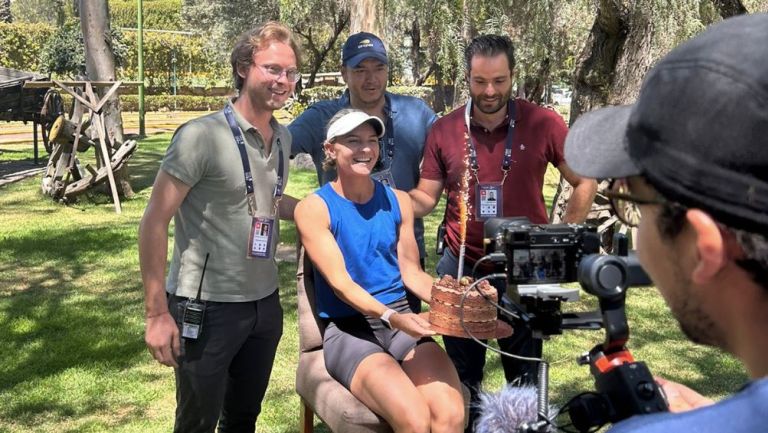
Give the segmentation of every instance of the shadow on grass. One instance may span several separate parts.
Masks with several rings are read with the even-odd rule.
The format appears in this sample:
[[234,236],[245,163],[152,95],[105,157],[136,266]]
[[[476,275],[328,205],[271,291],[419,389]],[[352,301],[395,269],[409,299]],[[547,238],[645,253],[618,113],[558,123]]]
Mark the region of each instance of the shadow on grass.
[[[150,149],[143,149],[134,156],[129,163],[129,167],[131,175],[131,182],[134,192],[138,193],[152,186],[161,162],[165,154],[165,147],[159,148],[159,146],[146,146]],[[167,145],[167,141],[164,143]]]
[[135,227],[131,222],[119,226],[40,229],[0,239],[0,250],[5,258],[0,266],[0,284],[3,288],[0,300],[0,338],[3,348],[0,358],[0,393],[17,395],[3,404],[0,417],[23,422],[42,413],[70,416],[75,413],[94,413],[108,409],[108,400],[99,394],[79,395],[70,399],[53,390],[29,393],[30,386],[42,390],[59,383],[60,375],[76,375],[79,381],[102,375],[111,375],[139,364],[146,355],[136,318],[141,316],[142,292],[137,270],[109,269],[110,257],[132,249],[135,244]]

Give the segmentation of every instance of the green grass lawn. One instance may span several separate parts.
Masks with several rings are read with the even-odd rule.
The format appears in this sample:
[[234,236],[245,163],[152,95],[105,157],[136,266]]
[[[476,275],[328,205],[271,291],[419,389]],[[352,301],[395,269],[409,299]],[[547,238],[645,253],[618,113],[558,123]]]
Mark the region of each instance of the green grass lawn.
[[[72,207],[59,205],[39,194],[39,177],[0,188],[0,383],[0,432],[165,432],[171,429],[175,402],[172,370],[155,363],[143,344],[143,296],[137,257],[137,226],[148,199],[155,174],[171,135],[166,134],[143,140],[130,164],[136,198],[123,202],[123,215],[116,215],[107,196],[88,196]],[[695,346],[687,342],[654,289],[634,289],[628,295],[628,314],[633,335],[630,345],[636,358],[647,361],[653,372],[687,384],[716,399],[737,390],[747,377],[737,361],[712,349]],[[284,333],[258,428],[260,432],[298,432],[299,401],[293,389],[298,350],[295,284],[295,263],[284,262],[280,264],[281,297],[285,311]],[[602,332],[578,331],[554,338],[545,344],[546,357],[551,361],[551,394],[556,403],[593,386],[587,367],[576,366],[575,357],[602,340]],[[292,171],[288,193],[301,198],[317,186],[314,172]],[[498,356],[488,355],[486,389],[499,390],[503,381]],[[434,233],[443,209],[438,209],[427,221],[428,251],[434,251]],[[282,242],[295,243],[294,225],[283,224]],[[570,309],[595,308],[594,299],[587,297]],[[551,200],[553,174],[544,196]],[[434,271],[435,254],[428,258],[428,270]]]

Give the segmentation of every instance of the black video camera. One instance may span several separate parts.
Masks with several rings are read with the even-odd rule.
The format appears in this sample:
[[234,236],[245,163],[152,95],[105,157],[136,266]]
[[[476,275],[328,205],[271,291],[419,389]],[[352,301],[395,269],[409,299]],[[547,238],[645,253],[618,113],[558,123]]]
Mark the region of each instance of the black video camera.
[[594,226],[579,224],[561,224],[553,225],[533,224],[524,216],[514,218],[492,218],[485,222],[484,227],[486,243],[486,253],[504,253],[507,278],[507,282],[514,285],[527,284],[542,284],[572,282],[577,281],[578,266],[582,258],[587,255],[599,252],[600,239]]
[[[598,329],[604,326],[606,334],[605,340],[580,359],[580,364],[588,364],[595,381],[596,392],[574,398],[567,406],[573,425],[580,431],[586,431],[609,422],[615,423],[634,415],[666,411],[667,405],[647,366],[641,362],[636,362],[625,345],[630,336],[625,311],[626,290],[630,287],[651,285],[651,281],[640,266],[635,256],[628,251],[628,241],[622,234],[614,240],[615,255],[599,255],[600,238],[594,226],[575,224],[544,225],[531,223],[526,217],[493,218],[486,221],[484,227],[486,255],[481,261],[490,260],[497,275],[505,274],[508,285],[506,295],[502,301],[502,314],[508,314],[515,309],[516,324],[524,323],[539,340],[560,332],[564,329]],[[517,285],[578,282],[585,291],[599,299],[600,312],[562,313],[560,309],[563,298],[556,295],[544,297],[522,293]],[[548,397],[540,395],[539,404],[540,421],[521,430],[526,432],[547,431],[551,422],[542,411]],[[548,377],[540,373],[538,389],[545,394],[548,387]],[[542,362],[539,371],[547,371],[546,363]]]
[[[565,328],[600,329],[600,316],[595,314],[575,316],[561,311],[561,304],[568,299],[559,293],[543,293],[518,290],[519,285],[529,285],[577,282],[579,266],[583,258],[598,252],[600,247],[599,236],[594,226],[581,224],[534,224],[524,217],[509,218],[491,218],[484,223],[485,252],[494,264],[494,273],[505,276],[508,288],[500,303],[510,311],[517,311],[515,315],[505,314],[506,318],[519,317],[538,339],[547,338],[551,335],[560,334]],[[540,345],[537,340],[534,350],[540,355]],[[515,326],[520,326],[518,319]]]

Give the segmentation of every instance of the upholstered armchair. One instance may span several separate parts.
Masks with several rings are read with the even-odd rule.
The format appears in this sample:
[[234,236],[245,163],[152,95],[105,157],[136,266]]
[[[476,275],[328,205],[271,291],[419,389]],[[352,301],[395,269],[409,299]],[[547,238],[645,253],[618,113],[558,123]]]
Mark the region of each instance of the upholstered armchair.
[[297,277],[297,294],[300,354],[296,378],[296,389],[301,399],[300,432],[305,433],[313,432],[313,423],[315,413],[334,433],[355,432],[392,432],[392,430],[383,418],[376,415],[339,383],[328,374],[324,363],[322,341],[322,322],[317,319],[315,301],[312,266],[302,247],[299,255]]

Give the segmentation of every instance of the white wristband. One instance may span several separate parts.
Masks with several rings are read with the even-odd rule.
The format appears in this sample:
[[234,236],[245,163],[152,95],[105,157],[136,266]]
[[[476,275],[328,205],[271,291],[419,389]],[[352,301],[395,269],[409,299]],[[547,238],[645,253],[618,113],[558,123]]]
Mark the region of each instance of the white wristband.
[[392,329],[391,323],[390,322],[390,318],[392,315],[398,313],[394,310],[392,309],[388,309],[381,315],[380,320],[383,322],[384,326],[388,328],[388,329]]

